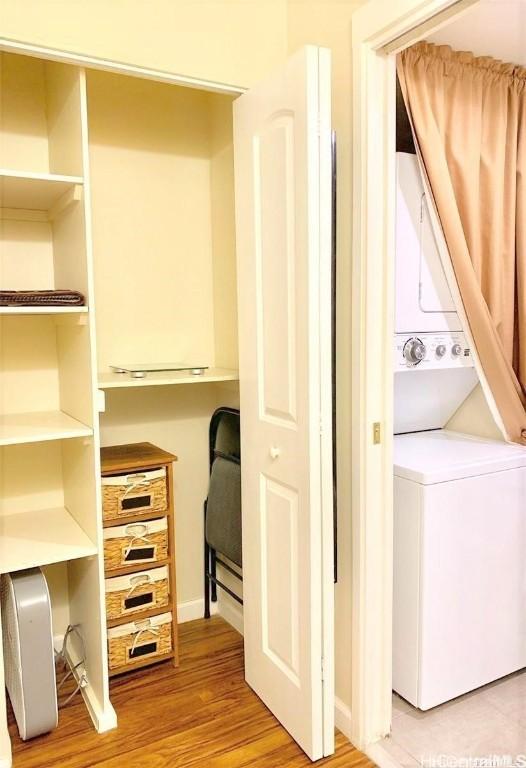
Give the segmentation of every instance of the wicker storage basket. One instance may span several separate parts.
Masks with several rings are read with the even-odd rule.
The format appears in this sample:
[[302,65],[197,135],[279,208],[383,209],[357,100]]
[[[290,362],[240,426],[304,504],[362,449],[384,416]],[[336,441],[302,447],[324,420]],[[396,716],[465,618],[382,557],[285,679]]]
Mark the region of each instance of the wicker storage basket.
[[168,556],[168,544],[167,517],[148,521],[136,522],[125,525],[105,528],[103,532],[105,567],[107,571],[120,568],[126,566],[147,563],[153,563],[165,560]]
[[108,620],[118,619],[141,611],[165,608],[169,602],[169,578],[167,565],[160,567],[123,576],[112,577],[105,580],[106,612]]
[[153,661],[156,657],[160,657],[172,651],[172,615],[170,611],[147,619],[118,626],[108,630],[108,654],[110,670],[121,668],[125,669],[129,665],[146,658]]
[[125,474],[102,477],[102,493],[103,515],[104,520],[114,520],[124,516],[130,516],[152,512],[152,516],[167,511],[167,492],[166,467],[161,468],[137,473]]

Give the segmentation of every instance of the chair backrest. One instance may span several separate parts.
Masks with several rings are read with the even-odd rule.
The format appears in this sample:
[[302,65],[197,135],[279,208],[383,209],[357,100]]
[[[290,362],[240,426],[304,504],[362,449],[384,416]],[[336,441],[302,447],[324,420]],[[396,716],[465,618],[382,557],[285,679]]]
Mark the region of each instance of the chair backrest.
[[240,415],[238,409],[223,407],[219,407],[213,414],[210,422],[209,435],[209,453],[210,473],[212,470],[212,465],[217,457],[221,457],[238,464],[241,462],[240,447]]
[[217,552],[224,555],[232,562],[241,567],[242,563],[242,525],[241,502],[241,468],[239,464],[219,456],[214,462],[210,479],[207,503],[205,535],[207,543]]
[[242,563],[241,508],[241,468],[240,445],[240,421],[239,410],[222,406],[216,410],[211,418],[209,436],[210,462],[210,480],[207,500],[205,534],[206,541],[212,549],[224,555],[232,562],[241,567]]

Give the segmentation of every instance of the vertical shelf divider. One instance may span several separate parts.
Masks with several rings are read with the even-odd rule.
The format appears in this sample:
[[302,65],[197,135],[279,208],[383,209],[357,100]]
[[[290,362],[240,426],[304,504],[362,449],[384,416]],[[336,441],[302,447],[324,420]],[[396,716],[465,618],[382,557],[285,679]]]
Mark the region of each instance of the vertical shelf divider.
[[[89,379],[85,383],[90,409],[90,422],[93,426],[93,437],[86,446],[90,454],[89,459],[85,463],[90,469],[89,488],[85,496],[91,498],[90,512],[92,519],[78,521],[81,527],[89,526],[89,534],[96,542],[98,553],[96,557],[70,562],[68,566],[70,586],[70,621],[82,625],[86,648],[87,670],[89,685],[81,691],[97,731],[103,732],[116,727],[117,721],[114,709],[110,702],[107,651],[107,632],[105,607],[101,493],[100,486],[100,439],[97,400],[97,368],[92,236],[87,104],[86,74],[84,69],[79,69],[79,85],[82,158],[82,173],[84,180],[83,209],[85,233],[85,293],[89,309],[88,323],[89,333]],[[76,462],[72,461],[70,484],[74,485],[74,466]]]

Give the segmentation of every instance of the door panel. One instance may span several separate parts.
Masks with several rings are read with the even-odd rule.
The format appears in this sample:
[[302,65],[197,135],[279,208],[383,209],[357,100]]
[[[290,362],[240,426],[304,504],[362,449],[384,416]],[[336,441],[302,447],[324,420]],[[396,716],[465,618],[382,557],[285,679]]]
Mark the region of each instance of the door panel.
[[292,115],[276,115],[254,138],[254,201],[256,221],[254,242],[257,274],[256,295],[258,317],[258,349],[264,386],[261,390],[260,418],[294,423],[296,419],[296,345],[294,237],[294,124]]
[[[292,57],[284,70],[236,100],[234,108],[241,416],[245,668],[246,680],[313,760],[334,751],[334,705],[332,676],[334,648],[332,506],[331,281],[331,155],[329,51],[310,46]],[[328,680],[322,682],[322,657]]]
[[[300,687],[298,662],[299,656],[298,575],[298,495],[296,491],[262,476],[261,525],[263,543],[262,572],[262,607],[263,651],[288,677],[296,686]],[[273,568],[276,563],[283,564],[280,570]]]

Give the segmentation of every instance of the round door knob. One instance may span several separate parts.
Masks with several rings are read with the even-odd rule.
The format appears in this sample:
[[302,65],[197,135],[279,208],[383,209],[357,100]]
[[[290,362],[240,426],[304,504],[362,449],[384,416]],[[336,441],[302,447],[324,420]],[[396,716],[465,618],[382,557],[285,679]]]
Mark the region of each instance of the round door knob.
[[446,353],[446,346],[443,344],[441,344],[436,347],[436,356],[439,358],[443,358]]
[[281,450],[277,447],[274,446],[270,448],[269,452],[271,459],[275,460],[276,459],[280,456],[281,452]]
[[457,343],[458,344],[454,344],[451,351],[453,356],[457,357],[461,355],[462,351],[461,345]]
[[403,353],[406,360],[413,365],[420,363],[425,358],[426,352],[426,346],[418,339],[414,338],[409,340],[405,345]]

